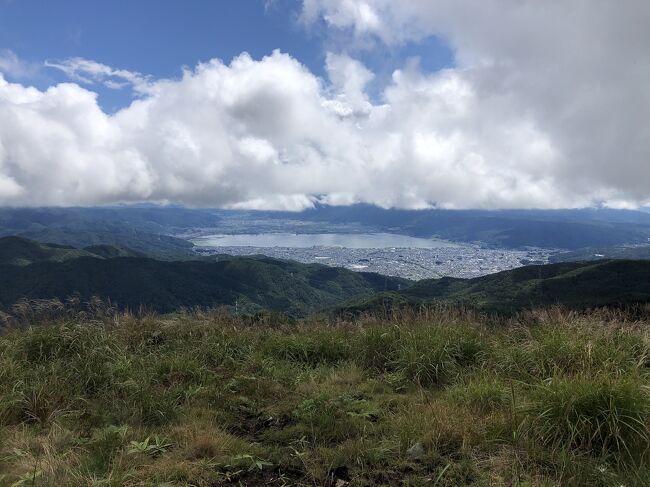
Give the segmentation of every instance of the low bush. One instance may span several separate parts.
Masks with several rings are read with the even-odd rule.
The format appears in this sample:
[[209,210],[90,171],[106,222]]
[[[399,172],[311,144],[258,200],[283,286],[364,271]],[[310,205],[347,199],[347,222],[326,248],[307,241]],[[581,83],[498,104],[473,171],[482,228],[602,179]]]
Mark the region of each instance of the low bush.
[[533,388],[530,405],[525,406],[524,411],[529,418],[532,438],[536,441],[553,448],[566,449],[576,449],[587,453],[592,456],[623,462],[629,460],[640,461],[647,458],[650,447],[650,391],[646,382],[632,376],[616,378],[600,375],[595,377],[555,378]]

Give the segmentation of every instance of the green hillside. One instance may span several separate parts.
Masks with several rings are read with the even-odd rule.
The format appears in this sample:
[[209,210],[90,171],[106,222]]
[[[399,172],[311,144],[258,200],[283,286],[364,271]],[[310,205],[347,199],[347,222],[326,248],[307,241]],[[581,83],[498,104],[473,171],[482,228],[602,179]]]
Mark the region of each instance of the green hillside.
[[374,311],[399,306],[420,304],[438,300],[460,304],[485,311],[511,313],[519,310],[552,305],[561,305],[571,308],[584,308],[614,305],[623,305],[650,301],[650,261],[637,261],[616,260],[584,263],[567,263],[524,267],[472,279],[445,278],[420,281],[402,291],[363,297],[347,303],[341,310],[354,313]]
[[394,290],[408,281],[367,273],[361,273],[319,265],[308,265],[265,258],[236,258],[214,262],[196,261],[164,261],[145,258],[120,257],[108,259],[81,257],[60,262],[44,261],[24,266],[0,264],[0,305],[6,309],[22,298],[33,299],[57,298],[63,300],[77,292],[83,301],[95,296],[108,300],[122,308],[136,310],[143,306],[147,309],[162,312],[173,311],[183,307],[211,307],[223,305],[236,306],[241,312],[253,312],[264,309],[279,311],[299,316],[341,304],[345,299],[382,290]]
[[5,237],[0,239],[0,264],[6,264],[22,266],[31,264],[35,262],[49,261],[60,262],[70,259],[93,256],[92,253],[69,246],[53,244],[45,244],[29,240],[19,237]]
[[584,308],[650,301],[650,261],[617,260],[529,266],[472,279],[442,278],[415,282],[368,273],[359,273],[340,268],[278,260],[262,256],[243,257],[219,256],[177,261],[151,259],[133,251],[106,245],[93,246],[82,249],[59,245],[39,243],[16,237],[0,238],[0,308],[7,310],[20,299],[65,299],[75,293],[85,301],[95,295],[122,308],[138,309],[142,306],[152,311],[169,312],[185,307],[235,306],[238,311],[252,313],[262,310],[278,311],[298,316],[329,309],[354,313],[384,310],[426,303],[436,300],[450,302],[489,312],[512,313],[519,310],[559,304],[571,308]]
[[0,238],[0,264],[23,266],[39,262],[61,262],[82,257],[109,258],[124,256],[142,256],[142,254],[123,248],[106,245],[97,245],[79,249],[71,246],[51,243],[42,243],[20,237],[11,236]]
[[191,256],[193,244],[185,240],[171,236],[144,231],[138,228],[117,224],[98,222],[68,224],[54,227],[36,228],[23,231],[18,234],[23,237],[41,242],[54,242],[58,244],[72,246],[79,248],[100,245],[106,245],[129,248],[141,253],[159,258],[175,259]]
[[565,262],[574,262],[600,260],[622,259],[633,260],[650,260],[650,246],[645,245],[641,246],[630,246],[622,247],[618,246],[600,247],[591,247],[568,252],[559,253],[551,256],[549,260],[554,263]]
[[108,245],[129,249],[160,258],[178,258],[191,256],[193,244],[185,240],[170,235],[197,227],[212,227],[218,224],[219,218],[207,210],[194,210],[172,207],[147,207],[127,206],[123,207],[89,208],[0,208],[0,236],[10,236],[15,235],[41,242],[48,242],[80,248],[97,245]]
[[88,246],[83,248],[83,250],[97,257],[105,258],[126,257],[145,257],[145,254],[126,248],[103,244],[99,244]]

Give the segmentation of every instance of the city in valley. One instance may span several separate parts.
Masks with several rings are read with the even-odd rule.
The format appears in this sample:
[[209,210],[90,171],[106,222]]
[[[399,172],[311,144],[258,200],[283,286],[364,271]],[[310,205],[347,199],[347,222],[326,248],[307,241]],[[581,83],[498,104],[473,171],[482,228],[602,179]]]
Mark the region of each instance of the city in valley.
[[540,264],[547,263],[552,251],[544,249],[530,249],[518,250],[486,248],[475,244],[447,244],[431,248],[423,247],[346,247],[337,245],[287,246],[260,246],[240,244],[236,245],[217,245],[211,240],[212,245],[206,245],[205,241],[197,238],[195,250],[199,255],[216,255],[223,254],[240,256],[255,255],[264,255],[275,258],[293,260],[303,263],[317,263],[359,271],[372,272],[416,280],[446,276],[462,278],[471,278],[531,264]]

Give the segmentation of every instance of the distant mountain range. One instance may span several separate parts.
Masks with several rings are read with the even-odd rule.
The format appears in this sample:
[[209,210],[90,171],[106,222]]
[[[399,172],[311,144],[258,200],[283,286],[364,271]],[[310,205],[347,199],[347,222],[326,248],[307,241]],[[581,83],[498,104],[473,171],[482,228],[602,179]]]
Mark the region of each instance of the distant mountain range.
[[341,207],[321,206],[299,213],[266,212],[261,214],[268,218],[291,218],[309,221],[319,221],[335,223],[361,223],[385,231],[421,237],[435,237],[462,242],[478,242],[497,247],[510,248],[537,247],[573,250],[586,247],[649,243],[650,234],[650,213],[639,211],[599,208],[567,210],[415,210],[384,209],[369,205],[361,204]]
[[[0,208],[0,236],[16,235],[39,241],[73,246],[78,248],[106,244],[126,248],[160,258],[174,259],[193,255],[191,242],[177,236],[208,229],[216,233],[255,233],[259,231],[281,231],[284,222],[299,223],[291,228],[309,227],[321,233],[328,233],[328,228],[344,229],[349,227],[360,231],[396,233],[420,237],[435,237],[460,242],[478,242],[492,247],[509,248],[539,247],[572,251],[592,247],[616,247],[650,243],[650,213],[643,211],[603,209],[555,210],[406,210],[384,209],[368,205],[357,205],[338,207],[319,205],[312,209],[301,212],[242,211],[209,209],[193,209],[170,206],[122,206],[95,208]],[[222,225],[225,218],[230,220],[230,226]]]
[[73,246],[79,248],[97,245],[110,245],[118,247],[125,247],[144,254],[165,258],[175,258],[192,255],[192,244],[185,240],[171,236],[189,228],[212,227],[218,225],[219,219],[214,213],[207,210],[197,210],[174,207],[155,206],[150,207],[127,206],[123,207],[90,208],[0,208],[0,236],[15,235],[38,241]]
[[169,312],[184,307],[234,306],[239,311],[247,313],[263,310],[279,311],[298,317],[321,311],[331,311],[356,313],[407,305],[416,305],[439,301],[460,304],[486,311],[508,313],[527,308],[559,304],[574,308],[620,305],[650,301],[650,261],[603,261],[587,263],[567,263],[525,267],[473,279],[446,278],[416,282],[369,273],[362,273],[316,264],[302,264],[263,257],[227,257],[174,261],[148,258],[128,249],[105,246],[76,249],[68,246],[42,244],[21,238],[0,238],[0,308],[7,310],[21,299],[65,299],[75,293],[84,301],[97,296],[120,307],[135,310],[142,306],[152,311]]
[[642,246],[618,246],[596,247],[589,247],[572,251],[564,252],[553,255],[550,259],[551,263],[566,262],[572,262],[619,259],[636,260],[650,260],[650,245]]

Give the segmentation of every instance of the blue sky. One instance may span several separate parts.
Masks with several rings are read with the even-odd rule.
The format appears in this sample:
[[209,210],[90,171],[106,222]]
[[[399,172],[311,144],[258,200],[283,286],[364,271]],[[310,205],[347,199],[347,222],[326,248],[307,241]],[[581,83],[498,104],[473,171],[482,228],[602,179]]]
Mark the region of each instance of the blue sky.
[[[298,0],[146,0],[128,1],[68,0],[62,1],[40,0],[0,0],[0,49],[8,49],[25,62],[41,65],[45,61],[58,61],[74,57],[89,59],[119,69],[134,71],[157,78],[179,77],[182,66],[193,67],[199,62],[218,57],[227,63],[245,50],[256,60],[278,49],[289,54],[307,66],[315,75],[324,76],[325,51],[350,49],[346,39],[328,36],[323,21],[305,27],[299,20],[302,2]],[[360,48],[351,50],[378,76],[369,90],[373,95],[379,93],[392,72],[403,65],[407,58],[418,57],[423,70],[434,71],[452,64],[453,58],[449,48],[439,39],[433,36],[421,42],[411,42],[380,49]],[[99,85],[92,88],[100,93],[100,102],[106,111],[113,111],[130,102],[130,94],[124,90],[109,90]],[[44,69],[36,73],[27,81],[41,88],[65,80],[65,75],[52,69]]]

